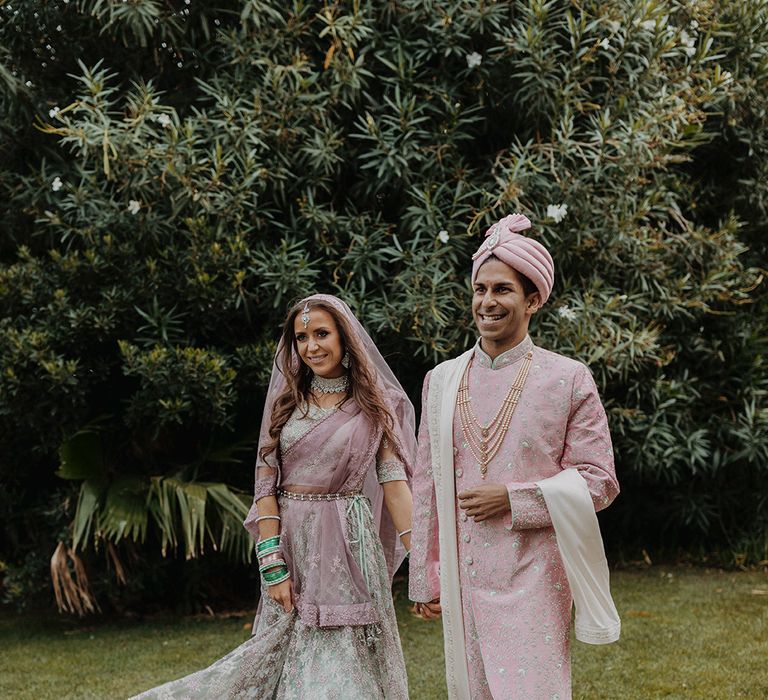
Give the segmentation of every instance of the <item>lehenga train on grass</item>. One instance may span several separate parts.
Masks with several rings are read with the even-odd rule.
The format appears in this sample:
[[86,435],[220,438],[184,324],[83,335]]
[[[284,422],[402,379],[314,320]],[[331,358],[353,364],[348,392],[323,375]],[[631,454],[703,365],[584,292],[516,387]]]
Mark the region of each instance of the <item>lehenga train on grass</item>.
[[410,546],[411,496],[408,484],[415,453],[414,411],[409,399],[367,333],[344,302],[330,295],[313,295],[299,302],[289,312],[275,361],[266,401],[257,460],[254,502],[244,525],[257,541],[257,556],[262,576],[262,596],[250,639],[207,668],[140,694],[137,698],[215,698],[291,699],[400,700],[408,697],[407,679],[391,594],[392,577]]

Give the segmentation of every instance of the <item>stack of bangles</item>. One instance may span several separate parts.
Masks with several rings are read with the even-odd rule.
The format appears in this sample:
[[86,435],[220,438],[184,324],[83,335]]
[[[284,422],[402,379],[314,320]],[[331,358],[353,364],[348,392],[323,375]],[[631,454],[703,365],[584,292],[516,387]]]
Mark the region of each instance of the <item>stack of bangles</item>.
[[[263,579],[267,586],[272,586],[287,580],[290,576],[285,560],[282,557],[280,551],[280,534],[258,541],[256,546],[257,552],[257,558],[259,562],[259,571]],[[258,519],[279,519],[279,516],[263,516]]]

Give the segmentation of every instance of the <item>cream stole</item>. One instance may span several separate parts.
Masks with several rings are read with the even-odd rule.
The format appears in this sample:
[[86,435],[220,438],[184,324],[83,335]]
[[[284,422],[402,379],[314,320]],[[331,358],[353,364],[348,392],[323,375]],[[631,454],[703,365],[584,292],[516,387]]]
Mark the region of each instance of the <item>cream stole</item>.
[[[430,381],[427,405],[433,477],[435,485],[439,532],[441,602],[443,623],[447,689],[450,700],[471,700],[466,654],[459,574],[453,442],[453,426],[459,383],[474,353],[474,347],[455,359],[440,364],[433,370]],[[615,641],[619,637],[620,621],[609,592],[608,569],[596,515],[586,483],[576,470],[568,469],[553,477],[536,482],[542,491],[550,513],[564,565],[576,606],[576,638],[587,643],[600,644]]]
[[440,584],[447,687],[449,700],[471,700],[465,644],[464,627],[459,578],[458,547],[456,521],[456,494],[454,474],[453,431],[454,414],[460,379],[474,352],[472,348],[456,359],[439,364],[433,371],[430,380],[427,406],[432,464],[432,473],[435,484],[439,532],[440,570]]

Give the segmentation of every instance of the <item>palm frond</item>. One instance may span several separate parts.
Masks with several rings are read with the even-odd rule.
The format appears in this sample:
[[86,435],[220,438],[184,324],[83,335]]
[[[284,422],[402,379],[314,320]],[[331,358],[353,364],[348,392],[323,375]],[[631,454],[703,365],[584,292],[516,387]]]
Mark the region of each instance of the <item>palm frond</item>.
[[107,492],[103,508],[99,514],[99,532],[106,540],[118,544],[125,536],[136,542],[144,543],[148,524],[148,514],[146,504],[147,485],[145,480],[135,476],[126,476],[118,479],[111,484]]
[[91,536],[92,527],[97,515],[101,498],[104,490],[101,485],[94,480],[84,480],[81,486],[77,506],[73,523],[73,550],[77,550],[81,543],[84,544],[88,542]]
[[83,563],[74,550],[63,542],[59,542],[51,559],[50,566],[54,592],[58,608],[63,612],[67,611],[82,616],[87,612],[92,613],[100,609],[92,593]]

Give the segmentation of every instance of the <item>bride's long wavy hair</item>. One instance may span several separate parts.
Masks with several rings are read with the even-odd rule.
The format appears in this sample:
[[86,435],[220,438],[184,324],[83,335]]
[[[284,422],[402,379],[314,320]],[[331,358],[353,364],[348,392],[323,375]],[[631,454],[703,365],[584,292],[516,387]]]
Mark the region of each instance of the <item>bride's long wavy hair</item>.
[[343,314],[331,304],[324,300],[314,299],[297,303],[289,309],[282,333],[282,352],[278,366],[282,367],[286,383],[285,390],[276,398],[272,411],[268,442],[260,451],[262,460],[278,449],[280,434],[296,406],[308,406],[313,372],[299,357],[294,328],[295,318],[304,308],[307,302],[309,309],[322,309],[332,316],[340,333],[343,351],[349,353],[350,360],[348,393],[344,403],[352,398],[373,424],[383,423],[384,435],[391,445],[396,445],[393,430],[393,419],[383,400],[362,348],[356,338]]

